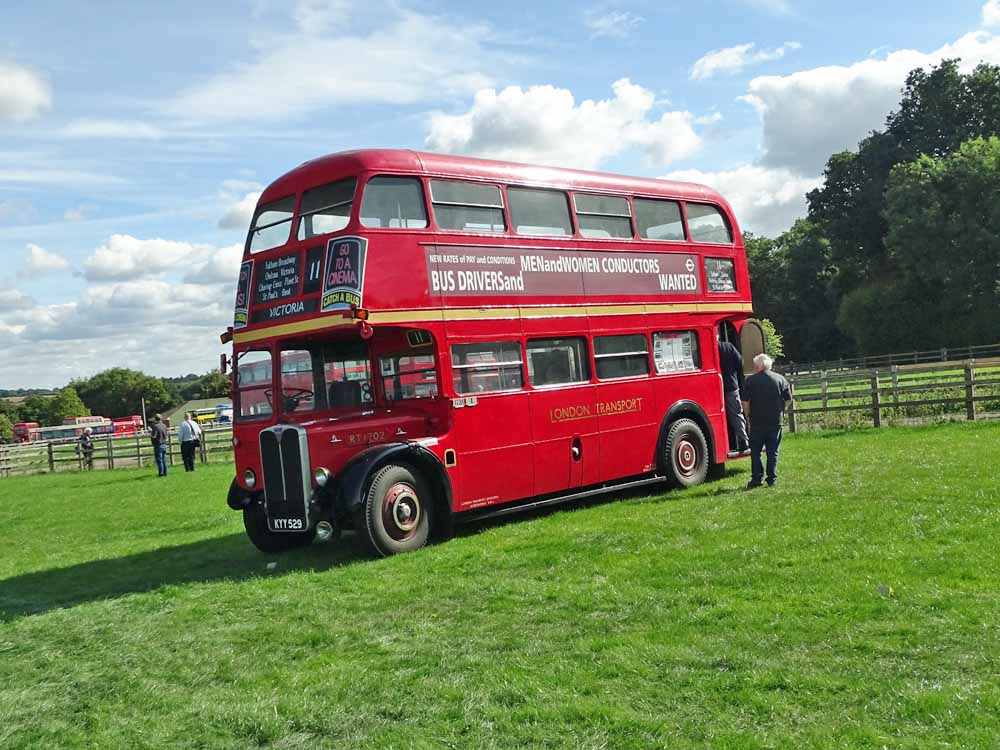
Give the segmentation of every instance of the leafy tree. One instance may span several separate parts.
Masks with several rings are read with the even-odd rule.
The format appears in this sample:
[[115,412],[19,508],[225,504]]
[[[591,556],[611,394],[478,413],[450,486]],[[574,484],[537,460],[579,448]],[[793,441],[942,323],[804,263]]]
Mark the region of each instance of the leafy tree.
[[762,330],[764,335],[766,352],[775,360],[783,357],[784,351],[782,337],[776,330],[772,321],[765,318],[760,320]]
[[147,413],[151,413],[163,411],[179,402],[177,398],[171,395],[161,379],[136,371],[124,368],[112,368],[87,379],[74,381],[70,384],[78,393],[83,402],[93,413],[109,417],[115,417],[141,413],[142,400],[145,399]]
[[0,412],[0,443],[10,442],[13,437],[13,422],[6,413]]
[[49,410],[49,403],[53,398],[50,396],[46,396],[32,395],[25,399],[19,406],[20,421],[27,422],[35,422],[41,425],[48,424]]
[[73,387],[67,386],[57,393],[48,403],[48,410],[47,423],[51,425],[62,424],[65,418],[84,416],[90,416],[91,412],[82,401]]
[[799,220],[787,231],[775,239],[748,237],[744,240],[753,290],[755,312],[759,317],[771,320],[782,333],[785,354],[788,359],[799,362],[819,360],[843,355],[851,350],[851,342],[837,328],[836,314],[840,296],[835,283],[835,269],[832,263],[829,243],[815,225],[806,220]]
[[885,213],[888,229],[885,243],[896,268],[896,286],[909,303],[919,301],[916,330],[912,324],[907,348],[931,348],[940,346],[972,344],[995,340],[1000,326],[1000,137],[970,139],[951,155],[936,157],[925,155],[911,163],[896,166],[890,176]]
[[[835,318],[852,337],[863,354],[934,345],[921,335],[919,328],[934,321],[921,319],[929,309],[940,308],[939,289],[926,276],[914,275],[899,251],[901,240],[889,241],[890,236],[903,237],[897,224],[901,212],[887,208],[890,185],[904,179],[894,176],[894,167],[924,158],[941,159],[958,150],[966,140],[1000,134],[1000,66],[981,64],[968,74],[960,73],[957,60],[947,60],[931,70],[915,69],[907,77],[898,109],[888,117],[884,131],[876,131],[859,143],[858,151],[833,154],[827,163],[822,186],[808,194],[809,218],[829,244],[830,283],[837,299],[826,299],[840,307]],[[997,333],[982,333],[992,318],[984,307],[987,297],[977,294],[975,314],[965,299],[966,320],[974,323],[976,334],[992,339]],[[962,337],[944,327],[946,343],[964,341]],[[924,224],[930,239],[948,228]],[[791,351],[793,330],[779,324]],[[834,346],[822,358],[833,355]],[[903,320],[891,316],[903,314]]]

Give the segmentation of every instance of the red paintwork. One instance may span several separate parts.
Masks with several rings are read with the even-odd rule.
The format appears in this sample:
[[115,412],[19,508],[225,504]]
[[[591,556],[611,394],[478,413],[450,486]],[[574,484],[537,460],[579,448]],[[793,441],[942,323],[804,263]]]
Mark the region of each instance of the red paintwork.
[[[727,439],[715,337],[716,326],[725,319],[738,326],[749,316],[750,288],[741,236],[729,205],[718,193],[700,185],[395,150],[368,150],[335,154],[307,162],[274,181],[261,195],[259,205],[296,195],[296,214],[301,191],[351,176],[359,179],[348,227],[335,233],[298,242],[296,217],[287,245],[244,257],[260,266],[263,260],[326,245],[335,236],[359,236],[368,239],[363,306],[372,315],[371,366],[376,402],[361,409],[272,415],[264,420],[241,421],[234,410],[235,461],[239,482],[248,467],[261,477],[257,438],[260,429],[279,420],[306,425],[313,467],[324,466],[335,474],[352,457],[369,445],[433,437],[426,446],[443,461],[448,448],[457,451],[457,465],[449,468],[457,511],[649,473],[655,469],[655,447],[663,416],[679,399],[697,402],[709,417],[716,444],[715,460],[726,460]],[[738,292],[691,295],[679,294],[547,297],[517,296],[464,297],[459,305],[448,305],[430,292],[423,248],[432,245],[674,253],[734,259]],[[726,245],[673,241],[597,239],[581,237],[533,237],[504,233],[441,231],[435,227],[427,183],[431,176],[513,185],[710,203],[726,214],[736,242]],[[457,342],[511,340],[521,342],[540,337],[647,333],[658,331],[697,331],[702,365],[700,372],[603,381],[596,378],[591,347],[591,382],[552,388],[532,388],[526,381],[521,391],[478,395],[476,406],[453,407],[456,395],[451,378],[450,346]],[[381,173],[422,177],[430,224],[426,229],[371,229],[360,225],[359,209],[366,180]],[[234,332],[234,353],[283,345],[358,338],[359,322],[340,312],[299,314],[271,323],[252,323]],[[430,332],[433,344],[413,352],[433,352],[437,358],[438,398],[387,403],[380,388],[379,355],[409,350],[405,332],[414,328]],[[623,305],[710,302],[714,310],[567,316],[561,312],[539,317],[537,306]],[[597,404],[641,398],[641,408],[617,414],[596,414]],[[591,418],[560,422],[551,419],[552,408],[590,407]],[[295,333],[293,324],[325,317],[330,326],[319,332]],[[405,323],[380,322],[379,314],[405,312],[410,316]],[[581,460],[573,461],[570,449],[577,438],[582,449]],[[536,306],[535,317],[518,316],[517,307]],[[702,290],[705,286],[704,264],[698,264]],[[279,377],[275,356],[274,382]]]

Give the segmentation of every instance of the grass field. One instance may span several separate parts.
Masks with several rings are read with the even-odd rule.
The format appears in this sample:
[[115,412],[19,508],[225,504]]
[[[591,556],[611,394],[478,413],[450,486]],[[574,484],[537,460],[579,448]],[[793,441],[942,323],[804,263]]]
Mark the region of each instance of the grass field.
[[780,487],[745,493],[746,462],[719,481],[685,492],[629,497],[463,529],[457,539],[416,553],[380,561],[358,559],[345,540],[278,558],[259,555],[244,538],[239,517],[223,503],[231,469],[220,465],[158,481],[149,470],[0,479],[0,748],[782,748],[996,748],[1000,734],[1000,482],[1000,423],[986,423],[795,435],[785,439]]

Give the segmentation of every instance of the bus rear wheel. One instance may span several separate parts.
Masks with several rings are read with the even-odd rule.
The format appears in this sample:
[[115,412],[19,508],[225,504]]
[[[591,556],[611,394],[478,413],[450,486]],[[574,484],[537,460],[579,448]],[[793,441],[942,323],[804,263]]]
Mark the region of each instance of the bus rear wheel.
[[268,528],[266,515],[263,503],[258,501],[252,503],[243,509],[243,515],[244,525],[247,535],[256,548],[262,552],[270,554],[278,554],[294,548],[308,546],[313,540],[316,533],[315,528],[305,532],[293,532],[277,533],[272,531]]
[[699,425],[693,419],[678,419],[669,426],[663,449],[663,460],[668,481],[675,488],[693,487],[704,482],[708,472],[708,448],[706,439]]
[[362,543],[381,556],[388,556],[421,548],[427,543],[431,529],[431,497],[427,483],[417,471],[401,464],[390,464],[378,470],[373,477],[355,520],[357,534]]

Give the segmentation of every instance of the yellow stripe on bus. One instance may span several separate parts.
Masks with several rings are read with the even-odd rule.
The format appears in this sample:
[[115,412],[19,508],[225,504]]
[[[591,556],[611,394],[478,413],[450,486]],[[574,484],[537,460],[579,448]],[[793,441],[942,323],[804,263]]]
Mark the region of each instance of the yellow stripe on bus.
[[[526,306],[502,308],[432,308],[378,312],[371,312],[368,319],[371,324],[413,323],[469,320],[624,315],[634,315],[655,313],[752,312],[752,303],[720,302],[716,303],[655,303],[616,305]],[[278,325],[251,331],[234,332],[233,339],[235,343],[247,343],[276,336],[282,336],[357,325],[360,321],[326,316],[318,318]]]

